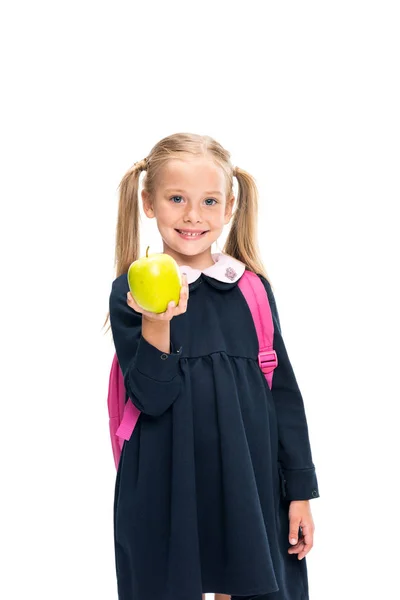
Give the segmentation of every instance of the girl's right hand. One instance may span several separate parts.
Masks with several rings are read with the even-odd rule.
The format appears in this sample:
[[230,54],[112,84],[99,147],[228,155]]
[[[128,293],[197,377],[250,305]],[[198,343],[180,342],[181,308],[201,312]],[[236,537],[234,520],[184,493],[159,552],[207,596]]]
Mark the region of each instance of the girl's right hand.
[[167,310],[163,313],[159,313],[159,314],[147,311],[141,308],[135,301],[132,296],[130,290],[127,294],[127,302],[129,306],[137,312],[142,314],[144,319],[158,323],[171,321],[173,317],[186,313],[189,295],[189,287],[187,281],[187,275],[182,273],[182,284],[180,292],[179,304],[175,306],[175,301],[171,301],[168,305]]

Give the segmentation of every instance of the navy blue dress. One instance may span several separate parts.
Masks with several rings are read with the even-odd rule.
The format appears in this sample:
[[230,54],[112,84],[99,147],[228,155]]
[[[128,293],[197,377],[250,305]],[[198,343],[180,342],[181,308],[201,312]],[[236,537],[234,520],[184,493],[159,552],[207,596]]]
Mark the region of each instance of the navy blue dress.
[[260,276],[268,294],[274,323],[274,345],[279,363],[274,372],[272,392],[258,366],[258,341],[251,313],[236,282],[225,283],[202,273],[189,287],[188,311],[171,320],[171,354],[164,354],[141,337],[141,316],[127,305],[128,278],[124,273],[113,282],[110,298],[110,318],[115,348],[124,377],[128,400],[142,412],[130,440],[124,443],[116,479],[114,510],[115,555],[119,600],[201,600],[201,593],[220,593],[269,600],[309,600],[306,559],[299,561],[296,554],[290,555],[288,510],[290,501],[319,497],[318,485],[311,452],[303,401],[284,344],[274,297],[269,281]]

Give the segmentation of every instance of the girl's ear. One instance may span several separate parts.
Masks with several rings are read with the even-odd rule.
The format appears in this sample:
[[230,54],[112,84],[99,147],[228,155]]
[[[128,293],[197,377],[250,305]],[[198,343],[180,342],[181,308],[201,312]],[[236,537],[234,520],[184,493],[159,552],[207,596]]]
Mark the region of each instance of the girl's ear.
[[227,200],[225,210],[225,224],[228,224],[232,216],[233,206],[234,205],[235,197],[233,196]]
[[149,194],[144,188],[141,192],[143,209],[145,213],[148,218],[154,218],[155,216],[152,202],[151,201]]

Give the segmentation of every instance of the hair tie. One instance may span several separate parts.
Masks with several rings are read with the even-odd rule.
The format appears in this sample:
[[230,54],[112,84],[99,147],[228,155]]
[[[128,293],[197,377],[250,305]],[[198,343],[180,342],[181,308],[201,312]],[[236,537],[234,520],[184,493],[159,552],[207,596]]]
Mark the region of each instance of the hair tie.
[[148,159],[146,158],[133,164],[135,165],[134,166],[135,170],[139,171],[139,172],[147,169]]

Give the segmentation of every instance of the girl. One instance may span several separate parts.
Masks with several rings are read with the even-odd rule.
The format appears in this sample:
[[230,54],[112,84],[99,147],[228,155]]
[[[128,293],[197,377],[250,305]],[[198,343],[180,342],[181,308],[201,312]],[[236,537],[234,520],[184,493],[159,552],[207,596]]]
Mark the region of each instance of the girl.
[[[312,547],[314,526],[308,500],[319,496],[302,397],[282,337],[279,319],[272,289],[257,251],[257,189],[252,176],[231,164],[229,152],[209,136],[174,134],[156,144],[146,159],[134,164],[121,181],[116,241],[117,275],[110,294],[110,322],[117,356],[123,373],[128,397],[142,413],[129,440],[124,442],[116,479],[114,510],[115,553],[119,600],[204,600],[206,592],[215,592],[217,600],[230,597],[234,600],[308,600],[306,556]],[[165,313],[158,315],[141,310],[130,295],[126,276],[129,265],[139,257],[139,177],[142,170],[146,171],[141,197],[144,213],[155,220],[163,242],[163,251],[173,257],[181,268],[183,285],[178,306],[172,302]],[[237,283],[247,268],[259,275],[268,295],[274,324],[274,346],[278,359],[271,391],[258,364],[258,341],[251,313]],[[213,254],[211,248],[231,219],[234,205],[233,176],[238,182],[237,204],[224,251]]]

